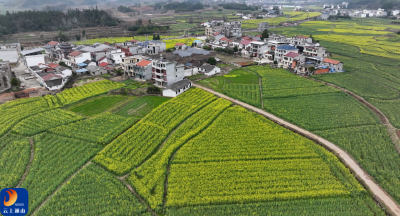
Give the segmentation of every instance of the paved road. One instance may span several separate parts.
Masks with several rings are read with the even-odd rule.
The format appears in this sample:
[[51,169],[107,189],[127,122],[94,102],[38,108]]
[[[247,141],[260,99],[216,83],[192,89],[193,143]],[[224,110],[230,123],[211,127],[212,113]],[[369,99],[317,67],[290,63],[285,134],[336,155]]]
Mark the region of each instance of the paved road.
[[284,120],[276,116],[261,109],[257,108],[245,103],[229,97],[225,95],[204,87],[197,84],[194,84],[195,87],[201,88],[219,97],[224,98],[239,105],[243,107],[254,111],[266,117],[270,120],[282,126],[306,137],[322,145],[327,148],[336,155],[336,156],[340,158],[343,163],[355,173],[359,180],[361,180],[369,189],[378,200],[387,207],[387,209],[395,215],[400,216],[400,208],[394,200],[377,184],[371,179],[367,172],[363,170],[353,158],[346,152],[334,144],[329,141],[322,138],[306,130]]

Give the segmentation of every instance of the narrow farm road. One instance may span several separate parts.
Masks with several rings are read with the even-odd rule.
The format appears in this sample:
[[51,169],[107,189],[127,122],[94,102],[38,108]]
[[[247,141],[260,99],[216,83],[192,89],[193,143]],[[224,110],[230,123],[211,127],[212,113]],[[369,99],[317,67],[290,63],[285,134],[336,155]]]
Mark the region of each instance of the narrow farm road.
[[25,179],[29,171],[34,158],[34,143],[33,138],[30,138],[29,140],[31,147],[31,154],[30,159],[25,172],[21,178],[20,181],[16,187],[17,188],[19,188],[22,183]]
[[366,185],[376,198],[383,204],[387,207],[387,209],[395,215],[400,215],[400,208],[396,202],[376,183],[372,180],[366,171],[362,169],[358,163],[346,152],[331,142],[320,137],[306,130],[284,120],[276,116],[261,109],[254,107],[250,105],[227,96],[197,84],[192,84],[196,87],[200,88],[209,92],[219,97],[224,98],[245,108],[255,111],[255,112],[264,116],[270,120],[288,129],[306,137],[322,145],[328,149],[341,159],[344,164],[355,173],[359,180],[365,185]]
[[352,92],[348,90],[330,83],[325,82],[323,81],[308,77],[308,79],[325,84],[326,85],[336,88],[349,95],[357,100],[366,106],[373,112],[375,113],[380,120],[383,126],[384,125],[387,129],[388,133],[398,153],[400,154],[400,139],[396,132],[397,129],[391,124],[389,120],[384,113],[383,113],[377,108],[368,102],[363,98]]

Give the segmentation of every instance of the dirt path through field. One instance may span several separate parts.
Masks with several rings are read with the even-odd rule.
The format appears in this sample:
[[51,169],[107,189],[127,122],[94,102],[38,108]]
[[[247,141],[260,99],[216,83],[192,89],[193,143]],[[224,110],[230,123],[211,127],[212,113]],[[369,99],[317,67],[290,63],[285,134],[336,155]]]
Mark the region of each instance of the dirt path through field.
[[19,188],[22,183],[25,179],[30,169],[34,156],[34,143],[33,138],[29,138],[29,140],[31,147],[31,154],[30,159],[25,172],[21,178],[20,181],[16,187],[17,188]]
[[336,155],[347,167],[353,171],[358,178],[373,194],[379,201],[387,207],[387,209],[395,215],[400,215],[400,208],[396,202],[376,183],[372,180],[366,171],[362,169],[360,165],[346,152],[331,142],[320,137],[306,130],[284,120],[276,116],[261,109],[257,108],[245,103],[232,98],[197,84],[194,84],[194,86],[200,88],[209,92],[219,97],[224,98],[230,101],[243,107],[254,111],[255,112],[264,116],[270,120],[288,129],[306,137],[320,144],[328,149]]
[[244,68],[245,70],[254,74],[258,76],[259,80],[259,88],[260,92],[261,106],[262,110],[264,108],[263,103],[262,87],[262,78],[259,74],[247,69],[248,68]]

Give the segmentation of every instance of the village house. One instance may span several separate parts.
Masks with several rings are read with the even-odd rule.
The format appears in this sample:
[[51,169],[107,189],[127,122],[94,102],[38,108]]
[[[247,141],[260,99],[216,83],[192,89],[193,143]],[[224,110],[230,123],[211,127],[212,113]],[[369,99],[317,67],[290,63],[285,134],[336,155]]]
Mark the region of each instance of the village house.
[[223,25],[220,23],[212,23],[214,24],[210,24],[210,26],[205,28],[205,36],[206,34],[209,38],[215,36],[217,34],[221,33],[223,28]]
[[290,43],[295,46],[300,45],[304,45],[306,43],[312,43],[312,38],[305,36],[297,35],[299,36],[296,36],[289,38],[289,43]]
[[91,59],[91,56],[89,52],[86,52],[74,51],[70,53],[69,53],[66,59],[63,59],[64,62],[69,66],[74,67],[78,67],[78,64]]
[[43,48],[36,48],[34,49],[21,51],[20,54],[22,58],[23,62],[26,67],[30,67],[33,66],[41,64],[39,63],[45,64],[45,57],[44,52],[45,52]]
[[327,58],[325,58],[322,63],[322,64],[330,68],[329,72],[339,72],[343,71],[343,63],[339,61]]
[[267,29],[268,29],[269,25],[269,22],[260,22],[262,23],[258,23],[257,31],[262,32]]
[[257,57],[262,58],[264,54],[268,51],[269,51],[270,48],[267,43],[259,41],[253,41],[251,42],[250,43],[250,52],[249,52],[251,57]]
[[165,88],[177,82],[182,80],[184,77],[184,65],[173,62],[164,61],[163,59],[159,60],[153,60],[152,65],[152,78],[155,82],[155,85],[159,87]]
[[293,46],[289,45],[282,45],[278,47],[276,47],[275,52],[275,59],[273,59],[279,63],[277,64],[282,63],[282,60],[285,55],[290,52],[297,53],[298,53],[298,49]]
[[104,74],[108,74],[108,72],[104,67],[98,66],[89,66],[86,68],[89,74],[95,76],[103,75]]
[[298,53],[293,52],[289,52],[283,57],[282,62],[283,66],[286,67],[292,68],[293,66],[293,61],[296,60],[299,62],[303,62],[305,61],[305,57],[302,55]]
[[224,22],[223,24],[223,28],[221,32],[223,34],[227,37],[237,37],[235,38],[240,37],[242,36],[242,32],[241,28],[242,26],[242,22],[238,21],[233,21],[231,22]]
[[327,55],[326,48],[320,46],[318,47],[314,47],[306,46],[305,48],[304,46],[303,53],[305,55],[311,56],[326,57]]
[[125,66],[125,75],[133,79],[138,79],[136,80],[143,81],[150,80],[152,77],[152,61],[146,60],[144,59],[136,63],[127,64],[123,65]]
[[0,93],[5,91],[11,88],[11,79],[12,79],[10,62],[6,61],[1,61],[0,64]]
[[182,80],[173,84],[166,89],[163,90],[163,96],[166,97],[176,97],[186,91],[192,87],[192,82],[189,80]]
[[181,50],[186,48],[187,47],[186,44],[182,43],[176,43],[175,46],[176,51],[177,50]]
[[112,64],[118,65],[122,63],[122,58],[125,57],[125,53],[122,52],[121,49],[113,49],[115,50],[111,50],[110,55],[110,59],[112,62]]
[[200,73],[205,75],[207,76],[211,76],[221,72],[220,68],[214,65],[204,64],[199,70]]

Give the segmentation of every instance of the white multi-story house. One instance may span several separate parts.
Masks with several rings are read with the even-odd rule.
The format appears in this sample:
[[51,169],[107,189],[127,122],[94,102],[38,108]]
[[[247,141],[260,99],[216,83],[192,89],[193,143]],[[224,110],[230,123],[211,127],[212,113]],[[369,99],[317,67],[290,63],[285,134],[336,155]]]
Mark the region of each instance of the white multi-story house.
[[290,52],[297,53],[298,53],[298,49],[296,47],[289,45],[282,45],[275,48],[275,59],[273,59],[279,63],[277,64],[282,63],[282,61],[283,57]]
[[91,59],[91,56],[89,52],[86,52],[74,51],[70,53],[69,53],[66,59],[63,59],[64,62],[69,66],[73,67],[77,67],[77,64],[82,63],[86,61]]
[[184,76],[184,72],[185,68],[183,64],[178,64],[174,62],[170,62],[162,60],[153,60],[152,65],[152,77],[155,81],[155,85],[159,87],[165,88],[168,87],[177,82],[183,80]]
[[305,60],[305,56],[302,55],[298,53],[292,52],[287,53],[283,58],[282,61],[283,66],[286,67],[292,67],[293,60],[297,60],[301,62],[304,62]]
[[307,43],[312,43],[312,38],[305,36],[297,35],[299,36],[295,36],[290,38],[289,39],[290,44],[297,46],[298,45],[303,45]]
[[34,66],[41,64],[45,64],[45,57],[44,52],[46,51],[42,48],[36,48],[34,49],[21,51],[20,54],[22,55],[22,59],[25,66],[29,67]]
[[319,46],[310,47],[312,46],[306,46],[305,48],[304,46],[303,54],[308,56],[312,56],[325,57],[327,56],[326,49],[326,48]]
[[162,41],[161,41],[154,40],[150,41],[146,48],[146,53],[149,55],[153,55],[157,54],[166,50],[166,43]]
[[262,57],[266,52],[270,50],[270,46],[265,42],[259,41],[254,41],[250,42],[250,49],[249,54],[250,52],[250,57],[257,57],[262,58]]
[[122,63],[122,58],[125,57],[125,53],[120,50],[122,49],[117,49],[115,50],[111,50],[110,55],[110,59],[112,60],[113,64],[118,65]]

